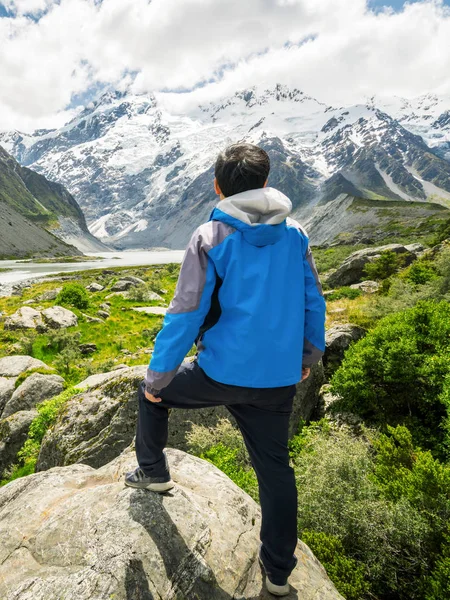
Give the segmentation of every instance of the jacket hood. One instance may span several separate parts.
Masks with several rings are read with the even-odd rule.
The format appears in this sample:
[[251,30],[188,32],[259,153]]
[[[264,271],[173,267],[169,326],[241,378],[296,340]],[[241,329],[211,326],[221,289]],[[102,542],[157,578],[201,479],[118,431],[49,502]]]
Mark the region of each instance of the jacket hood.
[[245,239],[248,243],[260,247],[276,243],[281,238],[286,225],[285,220],[292,210],[292,203],[284,194],[274,188],[267,187],[247,191],[228,197],[221,201],[212,213],[210,220],[215,220],[223,222],[242,232]]

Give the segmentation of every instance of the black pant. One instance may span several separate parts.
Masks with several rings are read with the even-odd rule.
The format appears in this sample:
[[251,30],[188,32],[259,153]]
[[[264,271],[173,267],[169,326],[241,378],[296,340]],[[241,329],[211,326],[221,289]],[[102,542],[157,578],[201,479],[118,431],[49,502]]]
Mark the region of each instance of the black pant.
[[262,516],[261,537],[263,562],[274,583],[289,576],[295,565],[294,553],[297,542],[297,496],[294,472],[289,463],[288,444],[288,427],[295,389],[295,385],[278,388],[248,388],[223,384],[209,378],[195,361],[190,363],[183,363],[174,379],[160,394],[162,400],[159,404],[148,401],[144,395],[144,383],[139,388],[139,411],[136,441],[136,452],[139,465],[146,474],[158,477],[167,474],[166,460],[163,451],[168,441],[168,408],[200,408],[224,405],[235,418],[242,434],[258,479]]

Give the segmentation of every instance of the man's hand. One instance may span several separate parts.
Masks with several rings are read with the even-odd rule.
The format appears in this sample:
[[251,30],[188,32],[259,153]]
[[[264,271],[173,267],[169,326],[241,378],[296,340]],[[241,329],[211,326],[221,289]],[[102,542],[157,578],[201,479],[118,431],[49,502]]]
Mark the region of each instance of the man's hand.
[[302,370],[302,377],[301,381],[303,381],[309,377],[311,370],[311,368],[307,367],[303,367]]
[[156,403],[161,402],[161,398],[156,397],[150,394],[149,392],[145,391],[145,395],[146,399],[150,401],[151,402]]

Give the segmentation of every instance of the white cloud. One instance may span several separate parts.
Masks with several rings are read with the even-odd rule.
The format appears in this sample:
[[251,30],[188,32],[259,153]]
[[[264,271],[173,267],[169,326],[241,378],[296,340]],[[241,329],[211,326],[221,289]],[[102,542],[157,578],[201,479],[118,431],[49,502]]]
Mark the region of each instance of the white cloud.
[[[415,96],[432,91],[450,93],[448,73],[450,69],[450,10],[440,2],[430,0],[407,4],[401,13],[387,11],[377,14],[368,10],[364,0],[230,0],[113,0],[62,0],[58,3],[47,0],[16,0],[8,5],[18,15],[13,19],[0,18],[0,129],[17,128],[23,130],[59,123],[67,116],[64,112],[74,94],[81,94],[96,82],[120,85],[125,73],[138,72],[134,87],[141,90],[188,89],[213,79],[212,83],[191,93],[166,98],[179,105],[189,106],[256,84],[284,83],[295,86],[331,104],[355,102],[370,94]],[[47,13],[36,22],[27,16],[46,9]]]

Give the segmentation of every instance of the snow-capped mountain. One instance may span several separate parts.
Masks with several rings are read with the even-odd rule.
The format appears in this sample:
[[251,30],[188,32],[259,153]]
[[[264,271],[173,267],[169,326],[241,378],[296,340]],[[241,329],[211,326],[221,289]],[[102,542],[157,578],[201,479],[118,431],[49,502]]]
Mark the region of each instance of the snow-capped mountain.
[[183,247],[193,229],[207,218],[217,199],[212,189],[213,165],[218,152],[230,143],[245,140],[261,145],[270,153],[272,165],[270,184],[286,193],[293,201],[295,214],[309,214],[313,205],[323,205],[343,193],[370,199],[388,199],[400,201],[431,201],[450,206],[450,162],[446,159],[450,127],[450,101],[430,96],[414,101],[370,99],[366,104],[339,108],[328,106],[298,90],[278,85],[273,89],[251,88],[184,114],[167,110],[164,95],[134,95],[124,92],[109,92],[84,109],[76,118],[59,130],[40,130],[31,135],[10,132],[0,135],[0,143],[17,158],[19,162],[66,186],[82,206],[93,234],[118,247],[131,248],[158,246]]

